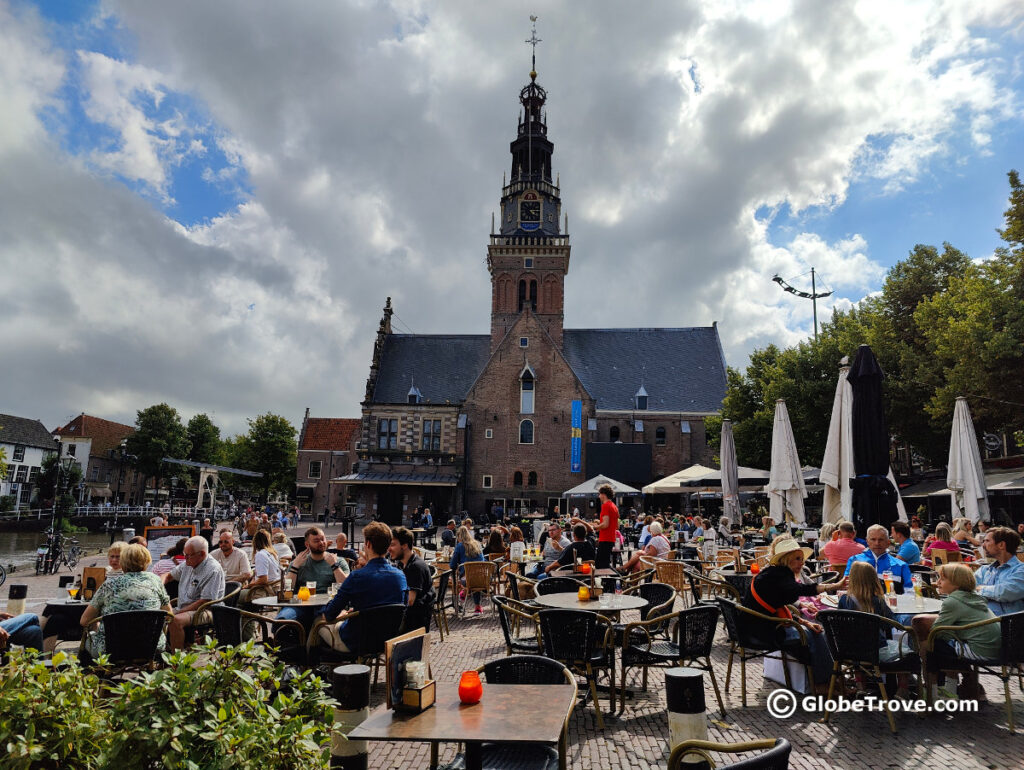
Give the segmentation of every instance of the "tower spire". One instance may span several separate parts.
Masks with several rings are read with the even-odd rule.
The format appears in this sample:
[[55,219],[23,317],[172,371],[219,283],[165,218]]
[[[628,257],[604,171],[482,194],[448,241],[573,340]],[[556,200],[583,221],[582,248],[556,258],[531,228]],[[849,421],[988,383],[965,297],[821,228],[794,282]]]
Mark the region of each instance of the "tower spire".
[[543,41],[536,36],[536,24],[538,17],[531,14],[530,19],[532,23],[532,27],[531,38],[524,41],[532,46],[531,66],[531,70],[530,74],[531,80],[535,80],[537,76],[536,67],[536,61],[535,57],[537,44]]

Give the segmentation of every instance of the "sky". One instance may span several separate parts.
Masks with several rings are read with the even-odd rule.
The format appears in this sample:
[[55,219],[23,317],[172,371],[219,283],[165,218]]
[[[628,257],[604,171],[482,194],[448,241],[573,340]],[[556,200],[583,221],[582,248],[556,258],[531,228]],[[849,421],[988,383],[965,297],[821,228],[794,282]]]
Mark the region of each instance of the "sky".
[[886,270],[918,244],[951,243],[979,260],[993,254],[1007,201],[1006,171],[1023,166],[1024,5],[1017,0],[662,2],[624,5],[618,2],[349,0],[174,2],[0,0],[0,412],[41,419],[51,429],[82,412],[131,424],[140,408],[166,401],[187,418],[206,412],[226,435],[246,431],[246,419],[271,411],[299,426],[306,406],[313,416],[358,417],[382,306],[392,297],[396,332],[488,334],[490,297],[485,251],[530,66],[530,13],[537,15],[537,81],[548,90],[547,120],[573,251],[566,289],[567,328],[707,326],[717,321],[728,364],[742,367],[755,347],[796,344],[813,333],[811,303],[780,291],[773,274],[807,291],[811,266],[831,296],[819,302],[820,319],[881,289]]

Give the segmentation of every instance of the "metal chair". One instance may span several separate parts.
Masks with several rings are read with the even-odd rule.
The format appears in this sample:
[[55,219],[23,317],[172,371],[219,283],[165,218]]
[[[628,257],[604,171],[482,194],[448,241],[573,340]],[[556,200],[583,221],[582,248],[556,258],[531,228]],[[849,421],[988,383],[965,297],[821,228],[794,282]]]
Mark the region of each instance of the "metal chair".
[[[508,592],[511,598],[525,604],[535,604],[534,598],[537,594],[536,589],[538,582],[519,574],[508,572],[506,574],[508,588]],[[528,593],[533,596],[527,596]]]
[[1011,735],[1015,732],[1013,709],[1010,692],[1010,680],[1014,675],[1018,676],[1021,689],[1024,690],[1024,679],[1021,679],[1021,667],[1024,663],[1024,610],[961,626],[933,626],[926,641],[922,645],[926,666],[926,700],[930,707],[931,697],[931,683],[935,674],[929,671],[929,656],[934,652],[934,644],[938,634],[945,632],[954,633],[996,623],[1000,623],[1001,639],[1001,649],[999,658],[975,660],[959,658],[954,661],[941,660],[950,666],[942,665],[940,669],[945,672],[960,672],[974,670],[978,672],[998,676],[1003,682],[1008,725]]
[[355,662],[374,666],[374,685],[378,680],[379,670],[386,642],[402,633],[407,606],[403,604],[385,604],[364,609],[350,614],[345,622],[352,633],[352,643],[349,651],[340,651],[329,645],[323,645],[326,641],[321,634],[327,631],[327,624],[321,616],[316,620],[307,640],[307,656],[311,664],[319,665],[324,661]]
[[[237,581],[227,581],[225,585],[224,595],[218,598],[204,602],[194,611],[190,623],[185,629],[185,645],[189,646],[204,635],[213,631],[212,619],[209,610],[213,605],[222,603],[228,606],[236,606],[243,585]],[[172,606],[176,606],[176,601],[172,601]]]
[[572,671],[585,677],[594,701],[598,727],[604,729],[604,723],[596,686],[597,670],[607,669],[609,680],[609,700],[612,713],[615,708],[614,648],[612,644],[610,622],[598,613],[581,610],[543,609],[538,614],[541,632],[541,647],[545,656],[561,662]]
[[[647,672],[650,667],[662,666],[669,667],[688,665],[709,672],[722,715],[727,714],[710,658],[718,621],[719,608],[712,605],[702,605],[672,613],[656,614],[652,612],[648,619],[625,625],[621,653],[621,683],[620,714],[625,706],[627,676],[629,668],[643,668],[642,690],[647,691]],[[670,640],[659,640],[657,636],[661,628],[671,626]]]
[[[539,639],[536,615],[526,611],[526,606],[502,596],[493,596],[491,600],[497,611],[505,641],[507,655],[521,654],[534,655],[539,655],[541,648]],[[533,633],[523,636],[518,634],[519,625],[525,622]]]
[[670,756],[668,766],[669,770],[682,770],[690,765],[683,763],[684,757],[695,754],[703,758],[709,766],[714,767],[710,753],[740,753],[768,749],[763,754],[726,765],[720,766],[719,770],[786,770],[789,766],[789,759],[792,748],[790,743],[784,738],[726,744],[694,739],[685,741],[675,746]]
[[450,633],[447,616],[447,610],[451,609],[457,613],[457,608],[454,603],[449,597],[449,591],[453,572],[449,570],[441,573],[439,580],[437,594],[434,602],[433,611],[435,620],[439,633],[440,641],[443,641],[445,632]]
[[686,569],[685,573],[691,589],[693,606],[708,603],[713,603],[715,596],[722,595],[737,601],[741,600],[741,595],[737,589],[725,581],[714,579],[692,569]]
[[565,577],[548,577],[538,582],[535,589],[540,596],[549,595],[559,593],[576,593],[580,587],[586,587],[586,584],[573,578]]
[[[817,620],[823,627],[827,644],[834,663],[829,685],[828,697],[830,701],[837,682],[841,682],[844,671],[862,673],[871,680],[877,682],[891,731],[896,732],[894,718],[888,707],[888,698],[885,685],[885,675],[896,673],[915,673],[921,670],[921,659],[916,650],[916,637],[910,629],[884,616],[852,610],[823,610],[817,614]],[[911,632],[901,639],[909,639],[907,653],[890,662],[880,661],[880,639],[892,630]],[[823,721],[828,722],[832,712],[827,710]]]
[[[636,595],[647,601],[647,605],[640,609],[641,620],[647,620],[650,616],[658,617],[672,612],[676,594],[673,586],[662,583],[644,583],[626,590],[622,593],[630,595]],[[621,646],[625,625],[617,622],[613,627],[613,633],[616,645]],[[668,631],[667,626],[658,630],[659,634]],[[641,633],[637,638],[644,637]]]
[[624,591],[643,583],[650,582],[655,578],[655,569],[651,567],[627,575],[622,578]]
[[[802,626],[792,620],[765,615],[749,609],[730,599],[718,598],[717,603],[721,610],[730,644],[725,690],[729,688],[734,657],[739,652],[742,707],[746,709],[746,675],[745,664],[747,660],[766,657],[780,653],[787,689],[793,690],[787,661],[791,655],[805,667],[808,683],[813,682],[813,675],[810,664],[810,654],[806,632]],[[796,628],[799,636],[797,642],[782,644],[777,639],[767,640],[758,638],[748,631],[744,621],[748,618],[776,625],[775,633],[786,627]]]

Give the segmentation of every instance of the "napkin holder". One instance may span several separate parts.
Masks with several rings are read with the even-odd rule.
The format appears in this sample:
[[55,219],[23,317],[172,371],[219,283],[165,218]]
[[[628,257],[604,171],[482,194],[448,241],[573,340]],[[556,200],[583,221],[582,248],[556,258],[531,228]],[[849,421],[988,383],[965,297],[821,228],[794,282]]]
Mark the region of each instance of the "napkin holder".
[[407,713],[419,713],[434,705],[436,698],[436,680],[429,679],[419,687],[403,686],[401,702],[394,704],[395,710]]

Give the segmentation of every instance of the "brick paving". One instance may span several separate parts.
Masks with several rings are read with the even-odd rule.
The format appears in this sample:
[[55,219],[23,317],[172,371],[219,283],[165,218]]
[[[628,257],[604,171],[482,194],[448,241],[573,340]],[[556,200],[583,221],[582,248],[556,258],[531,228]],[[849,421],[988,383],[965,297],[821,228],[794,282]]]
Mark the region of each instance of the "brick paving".
[[[783,736],[794,746],[789,767],[806,769],[934,768],[947,765],[953,768],[1014,768],[1024,766],[1024,733],[1010,734],[1007,728],[1000,681],[992,677],[981,678],[992,702],[974,714],[942,715],[896,715],[897,734],[890,733],[884,712],[833,715],[829,724],[817,722],[819,715],[798,712],[783,722],[772,717],[765,708],[765,698],[777,685],[763,682],[761,663],[752,660],[747,667],[748,708],[741,707],[737,662],[728,693],[722,690],[729,716],[722,720],[709,682],[705,692],[709,709],[709,739],[731,742]],[[598,768],[644,770],[666,767],[669,753],[667,719],[663,694],[663,671],[654,669],[649,676],[649,692],[629,701],[621,717],[605,715],[605,730],[598,730],[591,701],[577,707],[570,720],[569,766],[573,768]],[[500,626],[492,611],[485,610],[485,614],[451,622],[451,634],[432,646],[432,666],[436,679],[456,682],[460,672],[506,654]],[[426,744],[370,742],[370,767],[377,768],[427,767],[429,753]],[[712,659],[720,684],[724,688],[728,646],[721,625]],[[1018,731],[1024,721],[1024,696],[1014,681],[1012,690]],[[456,746],[441,746],[441,762],[452,759]],[[384,698],[383,683],[373,690],[373,707]],[[529,714],[523,716],[523,730],[529,730]],[[607,709],[607,699],[600,692],[602,705]],[[729,761],[721,755],[719,765]]]

